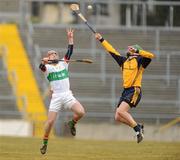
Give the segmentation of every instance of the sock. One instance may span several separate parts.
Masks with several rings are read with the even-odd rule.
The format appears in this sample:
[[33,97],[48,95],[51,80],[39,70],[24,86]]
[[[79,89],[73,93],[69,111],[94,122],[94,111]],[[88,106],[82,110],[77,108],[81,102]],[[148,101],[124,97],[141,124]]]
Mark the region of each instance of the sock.
[[140,127],[138,128],[142,128],[142,125],[138,124],[136,124]]
[[134,127],[133,128],[135,132],[140,132],[140,125],[138,124]]
[[46,145],[48,144],[48,136],[46,134],[43,139],[43,144]]
[[46,145],[48,144],[48,139],[43,139],[43,144]]
[[72,119],[73,126],[74,125],[78,122],[76,120]]

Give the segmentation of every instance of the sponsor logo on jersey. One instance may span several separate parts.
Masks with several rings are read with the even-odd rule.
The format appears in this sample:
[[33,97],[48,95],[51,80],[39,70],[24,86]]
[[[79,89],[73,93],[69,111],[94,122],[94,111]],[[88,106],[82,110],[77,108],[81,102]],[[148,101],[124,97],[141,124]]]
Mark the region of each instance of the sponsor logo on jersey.
[[65,69],[64,70],[57,72],[53,72],[49,73],[49,76],[48,74],[47,79],[50,81],[48,82],[54,81],[61,80],[65,79],[69,77],[68,71]]

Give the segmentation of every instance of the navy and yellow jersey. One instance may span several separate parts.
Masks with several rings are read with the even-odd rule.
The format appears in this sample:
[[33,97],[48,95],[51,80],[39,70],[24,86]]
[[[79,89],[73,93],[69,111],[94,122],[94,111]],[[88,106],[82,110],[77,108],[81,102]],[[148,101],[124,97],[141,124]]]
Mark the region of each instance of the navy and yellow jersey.
[[111,55],[119,65],[121,67],[123,74],[123,87],[125,88],[129,88],[133,86],[140,87],[141,87],[142,76],[145,68],[148,66],[151,61],[151,57],[152,58],[155,56],[151,53],[143,50],[139,50],[139,56],[136,56],[129,58],[122,56],[121,55],[118,51],[114,49],[112,45],[102,38],[100,41],[102,45]]

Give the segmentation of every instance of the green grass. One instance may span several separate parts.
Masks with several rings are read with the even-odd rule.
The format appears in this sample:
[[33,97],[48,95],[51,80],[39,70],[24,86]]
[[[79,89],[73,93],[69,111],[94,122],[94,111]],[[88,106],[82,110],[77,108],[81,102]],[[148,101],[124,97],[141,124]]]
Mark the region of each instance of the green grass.
[[33,138],[18,138],[0,137],[0,160],[180,160],[180,143],[160,142],[144,142],[140,144],[136,144],[135,142],[115,141],[99,141],[85,140],[67,139],[61,138],[51,139],[49,142],[49,146],[48,151],[46,155],[41,155],[39,151],[40,146],[41,142],[41,139]]

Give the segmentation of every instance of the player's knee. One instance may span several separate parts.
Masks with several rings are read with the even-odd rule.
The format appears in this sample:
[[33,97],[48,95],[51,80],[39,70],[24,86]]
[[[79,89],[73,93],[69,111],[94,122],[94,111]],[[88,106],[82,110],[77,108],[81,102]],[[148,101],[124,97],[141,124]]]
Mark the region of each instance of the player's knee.
[[115,121],[117,121],[119,123],[123,123],[123,119],[117,114],[116,116],[115,114]]
[[121,117],[123,113],[122,111],[117,111],[115,115],[115,120],[119,122],[122,122],[122,118]]
[[123,116],[125,112],[126,111],[120,110],[118,110],[117,113],[119,117]]
[[117,113],[117,111],[114,118],[116,119],[114,120],[119,122],[120,117]]
[[114,118],[115,118],[115,121],[119,121],[119,118],[117,114],[116,114]]
[[55,120],[53,119],[48,119],[47,121],[48,125],[52,126],[54,124]]
[[81,109],[78,113],[79,116],[82,117],[85,115],[85,110],[83,109]]

